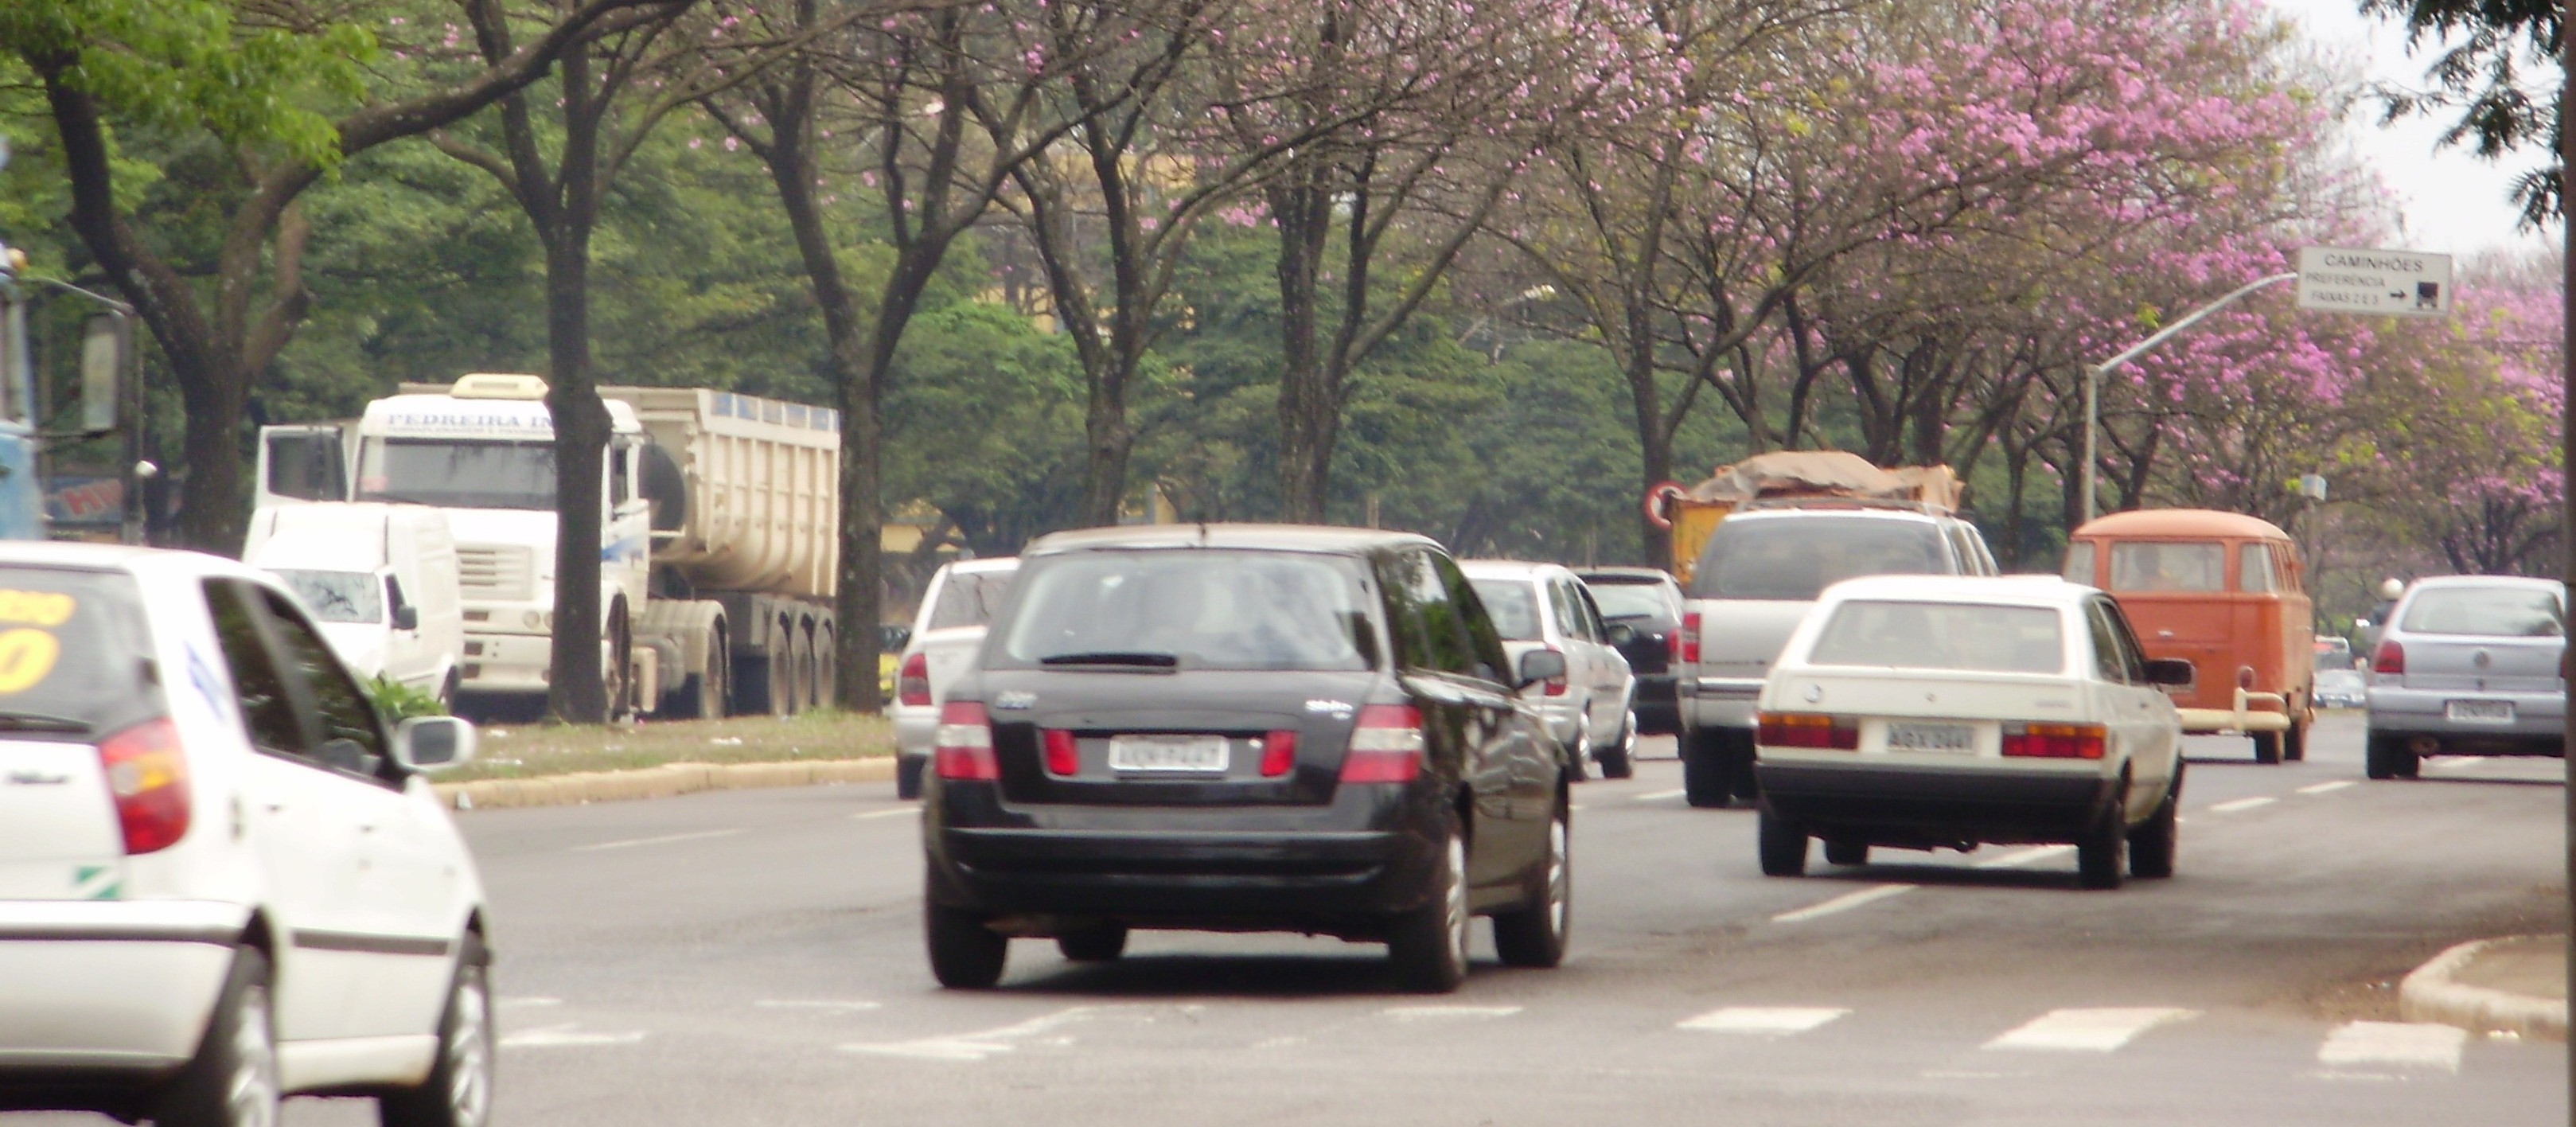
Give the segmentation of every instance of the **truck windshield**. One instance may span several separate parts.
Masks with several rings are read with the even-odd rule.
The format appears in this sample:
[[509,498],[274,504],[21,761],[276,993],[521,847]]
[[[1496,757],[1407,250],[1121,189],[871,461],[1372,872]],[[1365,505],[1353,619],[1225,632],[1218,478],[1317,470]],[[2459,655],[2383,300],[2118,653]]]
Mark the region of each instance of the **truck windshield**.
[[1697,598],[1797,601],[1814,601],[1825,586],[1844,579],[1878,574],[1942,574],[1949,571],[1938,528],[1929,522],[1857,516],[1801,515],[1722,521],[1712,535],[1693,576],[1692,595]]
[[452,508],[517,509],[551,511],[556,503],[555,449],[547,442],[369,438],[362,451],[357,500],[405,502]]
[[360,623],[378,623],[383,620],[382,589],[374,575],[366,572],[292,569],[272,569],[274,573],[291,589],[317,622]]

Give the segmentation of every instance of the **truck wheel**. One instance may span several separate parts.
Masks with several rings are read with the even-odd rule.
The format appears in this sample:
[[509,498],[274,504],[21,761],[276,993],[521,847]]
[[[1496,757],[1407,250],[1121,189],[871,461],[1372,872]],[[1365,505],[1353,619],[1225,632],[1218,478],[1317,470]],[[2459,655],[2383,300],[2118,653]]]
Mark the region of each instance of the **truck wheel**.
[[766,656],[767,713],[773,716],[788,716],[795,711],[795,679],[794,648],[791,625],[782,620],[771,629]]
[[1727,806],[1734,789],[1729,773],[1730,762],[1722,745],[1723,730],[1703,729],[1687,733],[1682,744],[1681,754],[1687,804],[1699,808],[1722,808]]
[[631,640],[621,607],[612,606],[608,636],[602,640],[606,650],[602,659],[603,693],[607,719],[613,722],[629,717],[635,710]]
[[675,719],[715,719],[725,716],[729,697],[729,659],[720,633],[710,643],[705,667],[689,675],[681,688],[666,698],[665,711]]
[[1803,828],[1787,818],[1776,813],[1766,804],[1759,810],[1757,828],[1757,851],[1761,871],[1767,877],[1793,877],[1803,875],[1808,851],[1808,837]]
[[816,693],[813,704],[815,708],[832,708],[838,705],[837,665],[838,661],[836,634],[829,622],[817,624],[815,638],[815,670]]
[[269,1127],[277,1122],[280,1091],[268,961],[255,947],[240,947],[197,1054],[162,1095],[150,1118],[161,1127]]

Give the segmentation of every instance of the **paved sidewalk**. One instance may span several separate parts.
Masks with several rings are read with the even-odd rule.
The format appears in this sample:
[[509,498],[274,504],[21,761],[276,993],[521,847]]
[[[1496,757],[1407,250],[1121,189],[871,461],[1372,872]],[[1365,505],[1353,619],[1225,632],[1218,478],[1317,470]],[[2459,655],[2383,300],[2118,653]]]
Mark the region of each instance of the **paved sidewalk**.
[[2400,1012],[2406,1020],[2441,1022],[2480,1031],[2508,1031],[2531,1037],[2566,1040],[2568,1027],[2567,972],[2569,937],[2562,934],[2506,937],[2464,943],[2447,950],[2408,975],[2400,988]]

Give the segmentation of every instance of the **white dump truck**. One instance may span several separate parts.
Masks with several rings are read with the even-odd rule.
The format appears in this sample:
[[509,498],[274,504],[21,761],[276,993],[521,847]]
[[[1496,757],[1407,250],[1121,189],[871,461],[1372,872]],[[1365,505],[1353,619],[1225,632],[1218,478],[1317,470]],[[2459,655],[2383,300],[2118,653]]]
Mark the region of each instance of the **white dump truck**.
[[[601,642],[613,703],[665,718],[791,712],[825,703],[831,694],[838,511],[838,413],[827,409],[708,389],[608,386],[598,389],[611,417],[611,438],[602,463]],[[259,460],[259,505],[342,499],[422,504],[447,513],[460,562],[465,648],[460,689],[468,703],[532,703],[548,690],[556,534],[553,432],[542,379],[527,375],[471,374],[450,385],[402,385],[398,394],[371,402],[356,423],[264,428]]]

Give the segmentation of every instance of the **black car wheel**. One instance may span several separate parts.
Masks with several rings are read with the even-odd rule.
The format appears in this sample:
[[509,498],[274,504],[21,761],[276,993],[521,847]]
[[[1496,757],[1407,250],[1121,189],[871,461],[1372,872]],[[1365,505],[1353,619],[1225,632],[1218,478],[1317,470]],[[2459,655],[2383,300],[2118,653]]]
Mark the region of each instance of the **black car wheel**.
[[1406,990],[1423,993],[1453,993],[1466,977],[1468,933],[1470,920],[1466,843],[1457,826],[1448,827],[1425,903],[1397,918],[1389,936],[1389,954],[1399,981]]
[[897,756],[896,775],[896,794],[899,799],[909,800],[921,798],[924,776],[930,760],[928,756],[902,754]]
[[1757,831],[1757,846],[1761,871],[1765,876],[1778,877],[1803,876],[1808,850],[1808,836],[1803,827],[1765,806],[1759,811]]
[[384,1127],[481,1127],[490,1120],[494,1042],[486,955],[478,937],[467,935],[439,1029],[439,1050],[430,1075],[418,1087],[379,1096],[379,1117]]
[[1727,732],[1722,729],[1703,729],[1686,734],[1681,753],[1687,805],[1699,808],[1722,808],[1728,805],[1735,788],[1731,775],[1732,761],[1725,745]]
[[268,961],[260,950],[247,946],[236,949],[234,963],[198,1052],[164,1093],[150,1118],[161,1127],[275,1127],[281,1097]]
[[1638,736],[1638,720],[1633,708],[1625,714],[1621,735],[1615,744],[1598,752],[1596,757],[1601,767],[1603,778],[1624,779],[1633,777],[1634,771],[1633,763]]
[[953,989],[987,989],[997,984],[1002,975],[1007,954],[1008,938],[988,928],[984,919],[973,913],[926,901],[925,906],[925,930],[928,955],[935,978],[942,986]]
[[1824,846],[1824,858],[1830,864],[1841,866],[1858,866],[1867,865],[1871,846],[1866,842],[1840,838],[1826,838]]
[[1570,805],[1560,796],[1550,823],[1545,861],[1527,907],[1493,917],[1493,932],[1499,958],[1506,966],[1544,969],[1559,966],[1565,953],[1570,923]]
[[1055,940],[1061,954],[1068,960],[1080,962],[1103,962],[1114,961],[1121,957],[1129,936],[1128,927],[1112,923],[1058,933]]
[[2123,883],[2128,839],[2121,805],[2116,801],[2096,819],[2077,843],[2079,879],[2083,888],[2098,890],[2118,889]]

